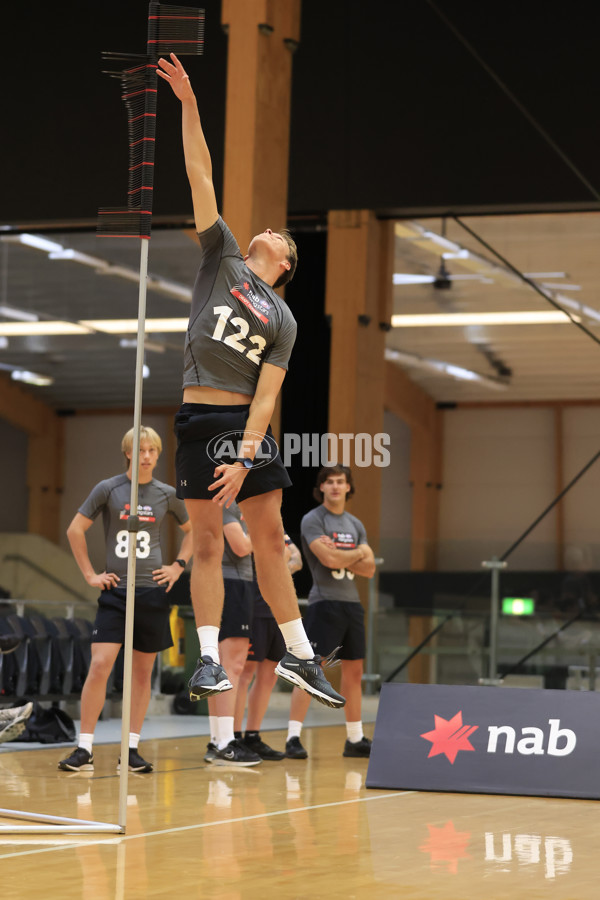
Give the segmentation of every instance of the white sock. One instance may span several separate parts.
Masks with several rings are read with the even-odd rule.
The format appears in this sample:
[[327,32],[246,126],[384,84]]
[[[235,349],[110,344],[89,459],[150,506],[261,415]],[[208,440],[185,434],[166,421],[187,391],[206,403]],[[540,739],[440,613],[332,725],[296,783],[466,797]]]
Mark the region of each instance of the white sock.
[[356,743],[360,741],[364,736],[362,721],[358,720],[360,721],[354,722],[346,722],[347,738],[352,743]]
[[94,733],[89,734],[87,733],[80,733],[78,744],[78,746],[84,749],[89,753],[92,754],[93,743],[94,739]]
[[216,745],[218,741],[218,720],[216,716],[209,716],[210,741]]
[[218,719],[218,749],[223,750],[230,742],[234,740],[234,717],[220,716]]
[[140,738],[140,734],[129,732],[129,749],[137,749],[139,745]]
[[220,664],[220,659],[218,645],[219,628],[216,626],[199,626],[197,630],[200,647],[200,656],[210,656],[214,662]]
[[299,659],[312,659],[315,654],[306,634],[304,627],[302,618],[298,618],[279,625],[287,650]]
[[289,740],[294,737],[300,737],[303,725],[303,723],[299,721],[295,720],[289,720],[288,725],[288,732],[286,740]]

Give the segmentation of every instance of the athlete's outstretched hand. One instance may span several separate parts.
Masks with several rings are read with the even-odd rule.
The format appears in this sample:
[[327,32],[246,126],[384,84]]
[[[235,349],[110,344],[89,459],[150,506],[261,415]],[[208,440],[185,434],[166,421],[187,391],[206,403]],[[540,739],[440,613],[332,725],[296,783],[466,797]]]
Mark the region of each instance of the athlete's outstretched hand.
[[241,465],[236,465],[222,464],[215,469],[214,475],[216,480],[213,484],[209,485],[208,490],[217,492],[213,498],[213,502],[217,503],[219,506],[229,508],[231,504],[235,499],[242,485],[248,469]]
[[171,52],[170,56],[171,62],[161,57],[158,61],[158,65],[157,74],[164,80],[169,83],[173,91],[180,101],[183,101],[194,96],[189,77],[175,54]]

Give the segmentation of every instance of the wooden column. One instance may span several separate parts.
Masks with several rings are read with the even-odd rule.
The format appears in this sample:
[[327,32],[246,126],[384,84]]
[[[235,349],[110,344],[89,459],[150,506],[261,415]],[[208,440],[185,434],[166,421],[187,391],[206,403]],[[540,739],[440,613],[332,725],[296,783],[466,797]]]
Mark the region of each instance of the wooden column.
[[[367,447],[372,438],[384,430],[384,399],[385,333],[379,323],[389,323],[391,313],[393,250],[393,223],[386,221],[378,221],[371,211],[335,211],[329,213],[326,289],[326,312],[331,318],[331,348],[329,402],[329,431],[338,437],[338,462],[343,462],[340,435],[368,435],[363,444]],[[376,553],[379,545],[381,494],[381,468],[373,464],[361,466],[357,463],[357,440],[349,440],[350,459],[356,491],[347,508],[364,523],[370,544]],[[366,597],[366,581],[360,578],[362,591]]]
[[[223,217],[231,229],[244,253],[254,235],[269,227],[277,231],[287,224],[287,204],[292,63],[293,52],[300,39],[300,0],[222,0],[222,23],[228,31],[228,54],[223,207]],[[271,423],[276,439],[280,432],[281,407],[279,397]]]
[[287,202],[292,61],[293,48],[300,40],[300,0],[222,0],[222,24],[228,28],[227,108],[226,114],[223,216],[237,239],[243,252],[254,235],[268,227],[277,230],[285,226],[287,219]]
[[[387,362],[385,373],[385,407],[407,423],[411,430],[411,454],[410,467],[413,496],[411,538],[411,571],[435,570],[437,563],[437,543],[442,461],[442,414],[430,397],[409,379],[405,372],[392,362]],[[412,646],[417,646],[433,628],[432,616],[415,615],[409,618],[409,641]],[[430,682],[430,664],[428,656],[420,654],[408,665],[408,674],[410,682],[425,683]]]
[[2,377],[0,381],[0,417],[26,432],[29,438],[27,471],[28,503],[28,531],[43,536],[54,542],[59,541],[60,515],[60,496],[63,485],[63,432],[62,421],[54,411],[25,390]]

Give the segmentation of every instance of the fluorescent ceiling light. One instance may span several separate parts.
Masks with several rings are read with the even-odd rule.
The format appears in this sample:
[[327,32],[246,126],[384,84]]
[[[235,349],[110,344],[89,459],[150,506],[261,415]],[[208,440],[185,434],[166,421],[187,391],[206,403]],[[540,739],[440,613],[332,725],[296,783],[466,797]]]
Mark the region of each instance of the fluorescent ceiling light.
[[[137,333],[138,327],[138,319],[101,319],[99,320],[82,320],[81,324],[95,330],[112,334],[116,334]],[[188,318],[157,318],[155,319],[145,319],[145,333],[167,332],[186,332],[188,325]]]
[[453,313],[422,315],[392,315],[391,320],[392,327],[444,327],[478,325],[505,325],[528,324],[567,324],[571,321],[566,314],[559,311],[523,311],[519,312],[458,313]]
[[39,386],[48,386],[53,384],[54,380],[52,377],[43,375],[26,370],[14,369],[11,373],[12,380],[18,381],[29,384]]
[[385,348],[385,359],[404,366],[416,368],[461,381],[466,381],[481,384],[495,390],[506,390],[508,385],[501,381],[454,364],[438,360],[421,357],[415,354],[406,353],[392,348]]
[[51,241],[37,235],[22,233],[24,234],[12,235],[4,237],[1,240],[11,243],[19,243],[49,253],[58,253],[64,249],[61,244]]
[[526,272],[523,273],[525,277],[534,279],[543,278],[565,278],[567,273],[563,272]]
[[553,283],[547,282],[541,282],[541,286],[548,289],[565,290],[577,292],[582,290],[581,286],[576,284]]
[[36,322],[39,320],[39,316],[33,313],[8,306],[4,305],[0,305],[0,314],[6,318],[9,318],[21,321],[32,322]]
[[0,336],[11,337],[21,337],[43,335],[53,336],[60,335],[73,335],[90,334],[90,329],[80,324],[71,322],[59,321],[39,321],[37,322],[20,322],[0,323]]
[[147,364],[143,363],[143,378],[146,379],[150,377],[150,370]]

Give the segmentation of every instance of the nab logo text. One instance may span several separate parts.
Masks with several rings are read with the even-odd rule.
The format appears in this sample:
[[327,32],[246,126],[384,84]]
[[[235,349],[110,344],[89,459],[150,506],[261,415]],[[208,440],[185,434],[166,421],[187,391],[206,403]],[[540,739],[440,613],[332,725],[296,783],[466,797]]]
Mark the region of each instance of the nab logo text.
[[[560,728],[560,719],[549,719],[547,733],[541,727],[522,727],[518,738],[516,728],[508,725],[488,725],[487,753],[496,753],[528,755],[546,755],[560,757],[569,756],[574,750],[578,741],[575,732],[568,728]],[[461,710],[455,716],[448,720],[438,715],[434,716],[435,726],[434,730],[419,735],[432,744],[427,758],[444,754],[452,765],[460,751],[474,751],[478,749],[472,745],[469,739],[479,729],[478,725],[464,725]]]

